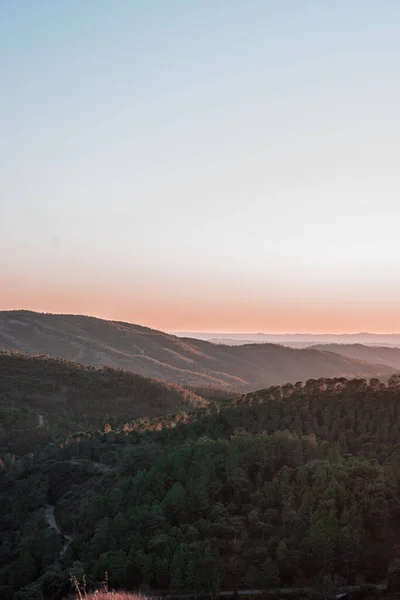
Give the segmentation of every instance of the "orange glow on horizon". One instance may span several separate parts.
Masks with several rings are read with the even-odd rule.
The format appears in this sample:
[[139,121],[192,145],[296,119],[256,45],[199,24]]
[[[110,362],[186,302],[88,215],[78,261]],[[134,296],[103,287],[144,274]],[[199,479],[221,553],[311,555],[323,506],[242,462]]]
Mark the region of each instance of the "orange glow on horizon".
[[3,282],[0,303],[0,310],[26,309],[41,312],[90,315],[105,319],[129,322],[165,331],[184,332],[225,333],[353,333],[361,332],[380,333],[395,333],[400,331],[400,312],[396,303],[378,306],[373,303],[365,304],[325,299],[304,299],[288,298],[285,302],[278,298],[238,298],[233,295],[209,297],[194,294],[164,293],[160,286],[142,286],[140,291],[121,285],[106,286],[90,282],[67,287],[59,285],[39,285],[33,281]]

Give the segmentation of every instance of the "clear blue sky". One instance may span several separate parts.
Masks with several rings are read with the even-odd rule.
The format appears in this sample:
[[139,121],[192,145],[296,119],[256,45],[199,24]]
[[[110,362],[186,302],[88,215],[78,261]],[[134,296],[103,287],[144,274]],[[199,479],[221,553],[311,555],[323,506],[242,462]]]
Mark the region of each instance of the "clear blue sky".
[[0,307],[83,313],[127,320],[171,330],[256,331],[311,331],[400,330],[400,168],[400,2],[396,0],[141,0],[3,0],[0,4],[0,254]]

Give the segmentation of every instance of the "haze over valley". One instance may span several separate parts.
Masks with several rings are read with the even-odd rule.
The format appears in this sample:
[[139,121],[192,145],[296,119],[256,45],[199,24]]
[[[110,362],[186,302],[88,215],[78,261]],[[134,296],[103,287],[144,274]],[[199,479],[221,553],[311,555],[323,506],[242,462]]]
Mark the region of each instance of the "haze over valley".
[[284,333],[280,334],[256,333],[215,333],[193,332],[175,332],[174,335],[199,339],[221,344],[238,345],[252,343],[276,343],[292,347],[305,347],[317,344],[358,344],[396,347],[400,347],[400,334],[396,333],[389,334],[371,333],[348,333],[344,334],[312,333]]

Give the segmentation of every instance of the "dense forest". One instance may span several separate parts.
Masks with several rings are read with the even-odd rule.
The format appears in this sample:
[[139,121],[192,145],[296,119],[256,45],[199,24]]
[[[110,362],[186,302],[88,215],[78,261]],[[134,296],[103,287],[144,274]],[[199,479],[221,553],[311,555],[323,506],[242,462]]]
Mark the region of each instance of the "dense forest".
[[[79,579],[85,574],[89,588],[108,574],[111,587],[130,589],[146,586],[150,590],[215,594],[217,590],[268,589],[284,586],[317,586],[325,579],[353,584],[363,581],[378,583],[386,581],[389,566],[396,573],[396,559],[400,557],[400,431],[399,427],[400,383],[396,375],[386,385],[377,380],[322,379],[276,387],[168,415],[140,419],[94,430],[77,432],[56,445],[44,445],[35,453],[22,456],[4,455],[0,475],[0,596],[6,600],[61,600],[70,589],[69,572]],[[63,534],[72,538],[68,545],[48,524],[45,505],[55,506],[55,517]]]
[[[44,356],[29,356],[19,352],[9,353],[0,351],[0,457],[8,452],[20,455],[33,452],[44,445],[60,439],[78,430],[92,428],[103,428],[106,423],[116,424],[144,415],[154,416],[186,408],[191,408],[205,404],[205,399],[199,394],[172,383],[153,379],[119,369],[86,367],[78,363]],[[213,396],[213,391],[205,388],[204,393]]]

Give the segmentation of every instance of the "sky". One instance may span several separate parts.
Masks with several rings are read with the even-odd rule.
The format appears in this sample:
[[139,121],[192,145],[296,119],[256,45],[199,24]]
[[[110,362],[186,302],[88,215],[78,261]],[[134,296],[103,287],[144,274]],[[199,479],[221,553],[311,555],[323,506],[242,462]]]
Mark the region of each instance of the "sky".
[[1,0],[0,15],[0,310],[22,308],[47,312],[87,314],[132,322],[169,331],[266,332],[400,332],[400,2],[396,0],[148,0]]

